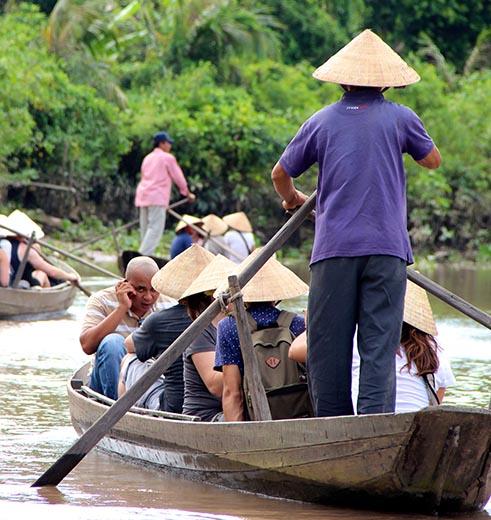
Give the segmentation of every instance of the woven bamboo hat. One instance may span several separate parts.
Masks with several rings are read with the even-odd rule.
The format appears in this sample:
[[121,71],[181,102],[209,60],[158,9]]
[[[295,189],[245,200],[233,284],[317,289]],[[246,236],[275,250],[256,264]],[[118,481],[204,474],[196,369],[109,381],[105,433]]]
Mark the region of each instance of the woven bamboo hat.
[[[242,289],[242,293],[244,302],[267,302],[284,300],[294,298],[307,293],[310,288],[302,280],[289,269],[284,266],[272,256],[256,274]],[[241,272],[259,253],[261,248],[255,250],[238,266],[236,266],[236,273]],[[219,286],[215,295],[219,292],[227,289],[228,286],[226,282]]]
[[249,220],[244,212],[236,212],[223,217],[223,221],[231,228],[238,231],[243,232],[253,232],[252,226]]
[[177,233],[185,228],[190,224],[197,225],[202,225],[203,223],[202,219],[186,214],[184,215],[183,216],[183,220],[180,221],[177,225],[175,229],[176,234]]
[[201,272],[213,259],[214,255],[197,244],[194,244],[170,261],[153,276],[151,281],[152,287],[162,294],[179,300],[184,292],[194,280],[198,277]]
[[234,262],[219,254],[213,258],[213,259],[201,272],[199,275],[181,296],[181,300],[192,295],[208,291],[214,291],[218,287],[226,283],[228,276],[236,270],[237,266]]
[[401,87],[418,82],[420,78],[416,71],[407,64],[396,52],[371,30],[366,29],[314,71],[313,77],[322,81],[330,82],[345,85],[379,87]]
[[[3,224],[7,226],[7,227],[11,227],[10,222],[7,216],[2,214],[0,214],[0,224]],[[1,227],[0,228],[0,237],[4,237],[15,236],[15,234]]]
[[7,220],[6,225],[20,234],[29,237],[34,232],[36,239],[40,239],[44,237],[44,233],[41,227],[37,224],[29,217],[24,213],[19,210],[15,210],[8,216]]
[[424,332],[433,336],[438,334],[428,296],[425,290],[408,280],[406,290],[404,305],[404,314],[403,321]]
[[221,218],[214,214],[210,214],[202,218],[203,225],[203,229],[212,236],[221,236],[227,231],[228,227],[227,225]]

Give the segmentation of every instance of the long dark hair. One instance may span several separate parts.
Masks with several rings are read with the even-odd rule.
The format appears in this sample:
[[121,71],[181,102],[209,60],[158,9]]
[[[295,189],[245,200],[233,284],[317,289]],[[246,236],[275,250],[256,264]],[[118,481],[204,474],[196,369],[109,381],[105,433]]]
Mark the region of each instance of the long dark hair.
[[422,376],[426,374],[431,374],[436,372],[439,366],[438,352],[439,347],[434,336],[426,333],[404,322],[403,323],[401,337],[401,344],[406,354],[407,359],[407,363],[403,368],[409,368],[413,362],[417,370],[417,375]]
[[213,302],[213,297],[205,294],[206,293],[198,293],[190,296],[180,301],[186,307],[188,315],[193,321],[197,319],[202,312]]

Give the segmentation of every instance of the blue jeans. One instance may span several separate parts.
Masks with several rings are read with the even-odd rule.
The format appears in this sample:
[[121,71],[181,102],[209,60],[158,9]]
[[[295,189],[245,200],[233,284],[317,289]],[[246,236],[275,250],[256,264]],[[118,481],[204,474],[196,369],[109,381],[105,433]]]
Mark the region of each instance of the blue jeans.
[[118,398],[117,392],[121,361],[126,353],[123,336],[115,333],[111,333],[102,340],[97,349],[92,373],[90,377],[89,387],[95,391],[115,400]]

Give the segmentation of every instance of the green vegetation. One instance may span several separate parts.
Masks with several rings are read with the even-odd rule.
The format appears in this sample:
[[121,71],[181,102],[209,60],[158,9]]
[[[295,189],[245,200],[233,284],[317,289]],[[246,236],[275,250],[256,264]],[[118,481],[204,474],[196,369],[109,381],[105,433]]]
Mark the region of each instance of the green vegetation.
[[[343,4],[332,0],[47,0],[27,2],[0,2],[0,126],[0,204],[37,208],[79,224],[80,232],[70,230],[82,239],[90,226],[97,235],[98,222],[123,222],[134,217],[133,197],[142,158],[149,150],[153,132],[166,128],[176,140],[174,151],[199,199],[191,211],[222,213],[242,209],[251,214],[262,238],[269,236],[284,219],[268,174],[283,149],[306,117],[341,95],[338,87],[312,80],[311,71],[366,26],[373,28],[418,69],[423,81],[406,89],[389,91],[386,96],[412,107],[421,117],[443,154],[443,167],[430,173],[407,160],[409,225],[413,243],[418,251],[453,249],[482,260],[491,257],[489,234],[491,128],[490,11],[485,0],[390,1],[354,0]],[[77,194],[29,188],[28,183],[34,180],[73,187]],[[309,192],[315,184],[315,171],[300,178],[300,187]],[[312,235],[307,228],[297,246]]]

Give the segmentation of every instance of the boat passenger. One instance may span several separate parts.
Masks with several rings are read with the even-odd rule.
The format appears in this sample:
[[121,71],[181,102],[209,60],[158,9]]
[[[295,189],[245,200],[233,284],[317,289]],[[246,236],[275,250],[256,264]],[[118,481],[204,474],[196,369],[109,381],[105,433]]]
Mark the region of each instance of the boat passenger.
[[[440,404],[443,400],[446,388],[455,384],[455,380],[448,360],[435,339],[437,332],[430,304],[426,292],[408,280],[405,298],[403,325],[400,344],[395,357],[396,396],[395,413],[416,411],[432,404]],[[290,348],[290,357],[299,362],[305,362],[307,357],[307,345],[305,333],[295,339]],[[357,348],[353,349],[352,380],[352,391],[353,407],[357,403],[360,360]]]
[[[43,288],[48,288],[63,281],[67,281],[73,283],[80,281],[79,275],[74,272],[68,272],[53,265],[42,256],[40,246],[34,243],[28,252],[28,259],[21,279],[26,281],[31,286],[39,286]],[[17,209],[8,216],[7,221],[8,226],[20,234],[8,237],[11,246],[10,265],[10,284],[14,281],[23,258],[27,250],[27,240],[23,236],[30,236],[33,232],[36,239],[41,239],[44,235],[42,229],[24,213]]]
[[191,203],[197,198],[190,192],[184,175],[175,157],[170,153],[173,141],[167,132],[157,132],[153,137],[153,151],[144,158],[141,167],[141,179],[137,187],[135,198],[135,205],[139,210],[141,242],[139,252],[143,255],[153,255],[155,250],[159,243],[165,227],[166,217],[166,209],[170,201],[172,183],[176,184],[182,196],[187,197]]
[[190,215],[184,215],[182,220],[177,224],[175,231],[175,236],[171,244],[170,251],[170,255],[171,259],[175,258],[185,250],[195,244],[201,245],[202,241],[202,238],[200,234],[188,224],[191,224],[195,226],[202,226],[204,222],[200,219]]
[[207,233],[209,238],[205,239],[203,247],[215,255],[219,254],[228,258],[228,252],[226,251],[227,243],[224,235],[228,229],[227,225],[221,218],[214,214],[210,214],[202,218],[203,224],[203,230]]
[[159,293],[151,286],[151,279],[158,270],[157,264],[150,257],[141,256],[133,259],[128,263],[125,274],[125,279],[120,281],[115,285],[97,292],[90,297],[87,303],[86,311],[81,330],[80,343],[84,352],[89,355],[96,354],[88,386],[94,390],[112,399],[116,399],[121,360],[126,353],[124,345],[124,339],[139,327],[145,318],[166,304],[165,299],[159,299]]
[[[308,291],[308,286],[293,273],[274,258],[270,258],[252,279],[241,290],[248,314],[252,317],[258,328],[262,329],[277,327],[281,311],[276,305],[279,301],[297,297],[304,294]],[[223,389],[222,402],[225,421],[241,421],[246,419],[243,385],[244,366],[236,322],[234,316],[228,316],[218,324],[217,345],[215,360],[215,370],[223,371]],[[293,336],[297,336],[305,330],[305,322],[304,317],[296,314],[289,324],[289,329]],[[260,250],[256,250],[245,261],[240,264],[239,269],[244,268],[257,254]]]
[[[140,364],[151,363],[173,343],[191,323],[185,306],[177,302],[184,291],[201,272],[213,259],[213,255],[198,245],[193,245],[168,263],[156,273],[151,282],[154,289],[164,295],[173,299],[173,303],[171,307],[159,310],[148,317],[139,328],[130,334],[125,340],[125,345],[129,355],[136,355]],[[159,397],[159,408],[164,411],[182,413],[184,393],[183,360],[180,356],[164,374],[164,380]],[[134,370],[142,371],[135,361],[128,369],[129,376],[132,382],[138,379],[130,373]],[[157,381],[142,398],[146,397],[158,383]]]
[[361,357],[360,389],[358,412],[362,414],[392,412],[395,406],[395,353],[400,340],[407,265],[413,262],[407,224],[405,176],[403,156],[406,152],[421,166],[431,169],[439,167],[441,160],[440,153],[417,115],[408,108],[385,99],[383,93],[387,88],[405,86],[419,81],[419,75],[373,32],[365,30],[314,72],[315,78],[341,85],[345,92],[341,100],[320,110],[304,123],[287,147],[272,171],[273,184],[286,209],[296,208],[306,202],[307,196],[296,189],[292,180],[318,163],[316,227],[311,263],[311,278],[308,309],[309,363],[309,380],[316,416],[353,415],[350,387],[351,362],[355,329]]
[[[0,227],[0,287],[8,287],[10,280],[10,273],[11,245],[7,238],[8,236],[12,236],[12,233]],[[0,224],[3,223],[8,227],[8,218],[4,215],[0,215]]]
[[[216,327],[225,316],[224,312],[220,312],[203,332],[185,351],[183,356],[184,360],[185,392],[183,413],[200,417],[202,421],[223,421],[222,402],[222,373],[214,370],[217,331]],[[213,260],[194,281],[183,294],[180,301],[186,306],[189,315],[193,321],[214,301],[213,293],[218,286],[223,283],[237,266],[222,255],[217,255]]]
[[255,243],[252,225],[244,212],[236,212],[223,217],[223,220],[230,229],[224,235],[226,245],[236,253],[236,255],[232,255],[227,252],[226,256],[235,263],[239,263],[249,256],[251,252],[255,249]]

